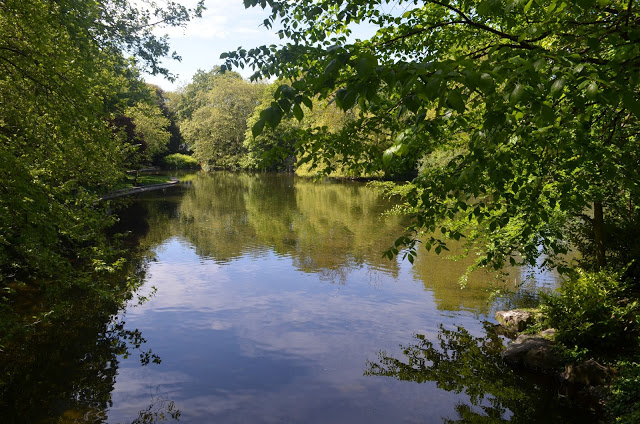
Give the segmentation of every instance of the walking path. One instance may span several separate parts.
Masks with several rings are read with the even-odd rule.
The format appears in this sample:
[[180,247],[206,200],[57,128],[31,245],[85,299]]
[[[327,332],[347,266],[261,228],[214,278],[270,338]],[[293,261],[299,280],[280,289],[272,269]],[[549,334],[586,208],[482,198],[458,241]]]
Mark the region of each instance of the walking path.
[[136,187],[129,189],[125,189],[116,191],[105,195],[100,198],[100,200],[107,200],[120,197],[161,189],[168,188],[173,186],[180,182],[176,177],[170,177],[171,181],[165,183],[148,185]]

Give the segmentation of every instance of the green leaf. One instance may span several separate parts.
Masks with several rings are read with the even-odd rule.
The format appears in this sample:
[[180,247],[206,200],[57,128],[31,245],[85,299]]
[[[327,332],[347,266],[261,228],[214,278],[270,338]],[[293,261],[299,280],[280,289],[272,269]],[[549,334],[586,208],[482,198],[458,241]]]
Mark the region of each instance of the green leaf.
[[302,96],[301,101],[305,106],[311,110],[313,109],[313,104],[312,100],[307,97],[303,97]]
[[529,0],[529,1],[524,7],[524,12],[527,13],[533,4],[533,0]]
[[350,109],[354,106],[357,99],[357,93],[354,89],[347,90],[349,89],[339,89],[336,93],[336,103],[339,107],[345,111]]
[[455,110],[459,113],[463,113],[465,110],[465,103],[461,96],[459,92],[455,91],[449,91],[447,98],[447,105]]
[[483,1],[478,4],[476,8],[477,12],[480,16],[487,16],[491,15],[494,9],[493,6],[490,1]]
[[254,138],[260,135],[263,131],[265,123],[265,120],[261,118],[252,126],[252,134]]
[[365,76],[372,74],[375,70],[378,65],[377,58],[373,54],[367,53],[363,53],[358,59],[356,63],[356,69],[359,74]]
[[553,109],[550,107],[546,105],[542,105],[541,110],[541,115],[545,123],[550,124],[556,119],[556,115]]
[[524,93],[524,89],[522,84],[516,84],[516,85],[511,94],[509,100],[511,104],[517,104],[522,97],[523,93]]
[[337,59],[332,59],[325,68],[324,70],[324,74],[327,76],[331,74],[336,70],[338,66],[338,62]]
[[482,73],[478,82],[478,86],[483,92],[488,93],[492,92],[494,89],[494,81],[490,74],[486,73]]
[[637,101],[632,94],[633,93],[625,92],[622,97],[622,102],[624,107],[633,113],[636,117],[640,118],[640,102]]
[[397,144],[385,150],[383,154],[383,162],[385,166],[388,166],[392,159],[394,155],[398,153],[401,149],[402,148],[402,144]]
[[565,81],[564,78],[557,78],[552,85],[551,90],[551,94],[555,97],[559,97],[562,93],[563,89],[565,85]]
[[587,87],[586,92],[586,96],[591,100],[595,99],[598,93],[598,86],[596,82],[592,81]]
[[267,124],[273,128],[277,127],[280,122],[282,118],[282,110],[277,106],[271,106],[263,111],[260,116],[265,120]]
[[295,104],[293,108],[293,114],[294,116],[299,122],[303,120],[304,116],[304,113],[302,109],[299,104]]
[[479,73],[475,72],[467,72],[464,79],[464,83],[469,89],[474,90],[478,88],[480,86],[481,82],[481,78]]

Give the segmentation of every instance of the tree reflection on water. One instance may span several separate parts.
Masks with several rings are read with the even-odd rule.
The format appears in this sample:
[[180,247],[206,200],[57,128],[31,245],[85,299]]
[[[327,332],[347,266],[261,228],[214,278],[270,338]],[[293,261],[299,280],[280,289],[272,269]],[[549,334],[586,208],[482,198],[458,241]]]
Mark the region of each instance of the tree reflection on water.
[[[147,299],[136,293],[136,281],[144,281],[149,258],[130,256],[121,272],[93,275],[96,290],[73,284],[63,292],[55,292],[56,296],[34,292],[33,299],[20,311],[24,316],[43,315],[41,320],[28,325],[14,326],[9,334],[0,333],[0,423],[103,423],[108,421],[108,411],[112,404],[111,398],[121,358],[138,355],[141,366],[161,363],[161,358],[145,346],[146,340],[138,329],[127,329],[121,311],[136,297],[139,302]],[[136,423],[150,423],[179,418],[180,414],[174,403],[160,395],[152,397],[149,407],[129,418]],[[42,315],[41,310],[56,311]]]
[[365,376],[384,376],[417,383],[435,382],[439,389],[468,396],[468,403],[460,402],[455,407],[457,419],[443,418],[444,423],[497,423],[506,422],[525,423],[548,422],[593,422],[594,416],[570,403],[560,395],[553,395],[554,391],[549,389],[549,385],[560,386],[552,377],[533,375],[509,368],[503,362],[500,356],[504,343],[489,323],[485,323],[486,336],[474,337],[464,328],[458,327],[454,330],[449,330],[440,325],[436,343],[416,334],[414,343],[402,347],[403,358],[397,359],[383,352],[379,352],[377,361],[368,361]]
[[[28,338],[15,345],[11,344],[6,345],[0,362],[3,372],[0,387],[0,423],[36,423],[40,422],[75,423],[101,423],[107,421],[107,412],[111,405],[111,395],[116,379],[120,358],[138,354],[142,366],[161,362],[160,358],[149,349],[144,348],[145,340],[139,330],[126,330],[124,322],[113,319],[101,322],[98,316],[85,314],[80,310],[73,321],[57,322],[44,332],[34,333]],[[180,415],[173,402],[158,396],[145,411],[140,411],[135,423],[152,423],[171,418],[177,420]]]

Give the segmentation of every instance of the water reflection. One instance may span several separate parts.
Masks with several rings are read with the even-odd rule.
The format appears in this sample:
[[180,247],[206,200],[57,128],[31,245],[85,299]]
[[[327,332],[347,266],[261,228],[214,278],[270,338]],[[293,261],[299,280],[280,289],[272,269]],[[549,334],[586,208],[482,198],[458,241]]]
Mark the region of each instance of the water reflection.
[[345,273],[366,263],[397,273],[397,264],[381,258],[382,247],[392,244],[402,227],[400,217],[382,217],[389,205],[362,184],[317,183],[286,175],[218,173],[199,175],[191,181],[191,187],[178,207],[179,219],[170,224],[173,233],[185,238],[196,247],[198,254],[222,264],[246,254],[257,255],[270,251],[293,258],[298,269],[324,275],[326,280],[344,281]]
[[[40,331],[32,332],[26,339],[14,338],[19,344],[10,343],[4,346],[0,360],[0,367],[3,371],[0,387],[0,423],[99,423],[107,421],[107,411],[112,405],[112,394],[120,362],[123,358],[138,357],[138,366],[161,363],[160,358],[144,345],[146,341],[139,330],[125,330],[125,322],[113,318],[114,311],[95,299],[88,306],[80,299],[74,304],[75,309],[65,319],[52,322]],[[145,420],[136,422],[155,422],[161,417],[179,413],[174,406],[167,410],[168,402],[161,404],[153,403],[150,410],[139,416]]]
[[461,277],[465,276],[466,270],[475,263],[474,255],[464,256],[462,243],[451,240],[446,243],[451,251],[440,255],[424,250],[420,250],[413,267],[413,272],[417,279],[423,282],[425,289],[433,292],[438,308],[444,311],[467,311],[479,314],[488,314],[491,308],[490,298],[495,290],[512,291],[516,290],[519,279],[514,277],[511,269],[506,269],[500,273],[492,272],[482,269],[475,270],[468,276],[465,282],[461,283]]
[[[121,361],[134,361],[138,367],[153,367],[161,363],[161,359],[147,344],[141,331],[127,324],[120,313],[129,301],[133,305],[143,303],[143,299],[135,294],[135,282],[145,280],[150,258],[146,256],[137,257],[133,249],[121,270],[80,277],[93,279],[96,289],[86,288],[87,281],[58,288],[56,292],[47,296],[35,290],[27,293],[29,300],[21,299],[25,305],[16,306],[15,311],[29,317],[49,311],[42,320],[23,329],[13,328],[13,334],[0,334],[0,422],[4,424],[20,423],[102,423],[107,421],[107,410],[113,405],[112,396]],[[162,215],[152,213],[143,205],[133,204],[130,210],[134,219],[113,230],[126,230],[127,225],[135,229],[128,241],[132,247],[154,226],[153,217]],[[130,419],[124,422],[130,422],[138,414],[137,422],[154,422],[179,416],[179,412],[169,399],[152,400]],[[113,249],[121,248],[120,243],[114,243]]]
[[[473,259],[455,262],[428,254],[419,255],[414,267],[405,261],[390,261],[381,254],[403,230],[402,218],[382,214],[390,205],[361,183],[316,183],[287,175],[216,173],[194,175],[188,188],[167,196],[147,196],[140,199],[149,228],[139,242],[152,253],[146,285],[157,287],[159,293],[147,305],[127,311],[127,322],[142,330],[154,350],[164,358],[160,367],[141,369],[137,363],[121,362],[108,422],[123,422],[149,401],[149,397],[160,394],[174,401],[185,422],[350,422],[441,422],[443,417],[469,418],[479,411],[481,417],[508,420],[519,395],[492,404],[494,386],[477,387],[476,397],[460,382],[453,386],[447,385],[451,377],[442,372],[420,380],[382,378],[382,373],[363,376],[363,365],[383,347],[388,354],[384,358],[402,357],[403,351],[396,347],[416,332],[424,333],[423,342],[445,336],[438,324],[462,325],[471,340],[485,330],[476,318],[491,311],[489,285],[495,281],[493,274],[472,273],[465,291],[456,283]],[[484,376],[489,380],[498,378],[497,363],[478,365],[478,360],[459,352],[460,361],[469,360],[469,375],[479,375],[474,367],[497,368]],[[459,343],[462,351],[473,343]],[[506,377],[494,385],[507,385]],[[460,364],[453,362],[448,369],[454,369]]]
[[[479,341],[484,329],[477,319],[490,311],[488,284],[493,281],[493,275],[473,274],[465,291],[456,284],[470,262],[454,262],[427,254],[419,255],[413,268],[408,262],[386,260],[381,254],[403,230],[402,218],[382,215],[389,205],[360,183],[316,183],[285,175],[219,173],[193,175],[188,186],[141,196],[123,215],[117,231],[130,231],[129,244],[145,252],[136,272],[147,281],[140,295],[145,296],[156,288],[157,294],[141,305],[133,302],[111,322],[119,307],[102,310],[92,327],[77,331],[92,321],[90,303],[73,318],[81,324],[58,333],[50,332],[51,351],[66,350],[53,360],[39,352],[39,360],[55,370],[60,381],[48,382],[40,397],[50,396],[49,406],[28,422],[44,421],[44,417],[63,417],[61,422],[149,422],[180,419],[185,422],[349,422],[441,422],[443,417],[510,419],[519,416],[512,407],[520,398],[503,387],[522,382],[515,377],[501,376],[494,361],[498,340]],[[434,353],[422,362],[427,368],[435,357],[443,365],[425,377],[389,379],[401,367],[390,359],[419,354],[430,349]],[[9,386],[22,412],[31,408],[17,380],[27,380],[24,372]],[[369,363],[369,376],[363,376],[363,365],[381,349],[386,350],[377,367]],[[424,334],[412,348],[401,350],[396,347],[416,333]],[[475,374],[491,382],[487,387],[466,388]],[[466,329],[447,333],[438,324],[443,322],[450,328],[460,324]],[[463,369],[466,380],[446,374]],[[68,383],[72,388],[49,395]],[[418,375],[404,368],[402,376]],[[464,352],[479,352],[479,360]],[[93,362],[86,374],[79,370]],[[430,339],[444,343],[435,348]]]
[[461,326],[449,331],[440,325],[437,341],[433,342],[423,335],[416,335],[412,344],[402,347],[402,356],[395,357],[380,351],[377,361],[368,361],[365,375],[392,377],[399,380],[418,383],[435,382],[438,388],[446,391],[466,394],[469,402],[458,402],[455,408],[458,419],[444,418],[444,423],[491,423],[510,422],[517,423],[550,422],[591,422],[595,418],[586,412],[561,400],[553,388],[558,384],[549,376],[520,374],[505,365],[499,356],[504,344],[490,323],[485,325],[486,335],[476,338]]

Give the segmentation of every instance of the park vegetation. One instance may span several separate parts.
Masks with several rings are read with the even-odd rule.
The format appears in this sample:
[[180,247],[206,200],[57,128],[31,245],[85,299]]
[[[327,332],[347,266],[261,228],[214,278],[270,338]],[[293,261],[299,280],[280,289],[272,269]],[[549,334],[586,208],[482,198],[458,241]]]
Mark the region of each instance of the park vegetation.
[[[166,38],[156,36],[152,30],[156,24],[182,26],[202,13],[202,3],[191,10],[172,2],[129,2],[125,0],[78,1],[74,0],[2,0],[0,4],[0,361],[0,398],[4,400],[21,397],[19,370],[29,370],[50,359],[38,357],[34,348],[58,337],[68,340],[70,345],[85,346],[106,333],[115,337],[104,345],[110,354],[94,358],[99,366],[110,367],[108,358],[125,353],[117,344],[118,335],[111,318],[128,300],[139,281],[140,271],[128,253],[113,243],[105,231],[114,221],[109,202],[100,202],[100,197],[117,187],[126,177],[127,170],[152,163],[167,152],[179,151],[181,141],[161,91],[142,82],[141,71],[172,76],[161,64],[161,58],[171,56]],[[86,333],[70,334],[77,321],[85,322],[87,331],[98,329],[88,339]],[[67,375],[71,394],[78,386],[75,376]],[[34,411],[27,405],[21,418],[27,421]],[[115,370],[105,381],[105,388],[112,386]]]
[[[398,209],[412,219],[409,229],[384,253],[390,259],[403,254],[412,264],[421,247],[441,253],[451,240],[462,241],[477,260],[471,268],[535,265],[540,261],[568,276],[562,293],[545,298],[544,308],[567,354],[575,359],[595,357],[620,367],[620,376],[612,388],[614,418],[626,423],[637,419],[638,401],[630,394],[640,386],[640,262],[640,8],[635,1],[609,0],[428,0],[420,3],[406,0],[244,0],[245,6],[271,9],[264,26],[277,29],[286,44],[224,53],[225,65],[197,73],[190,83],[171,94],[141,81],[140,70],[172,77],[159,59],[170,55],[167,40],[152,33],[155,24],[182,25],[202,12],[201,2],[192,10],[169,1],[164,8],[143,9],[131,0],[0,1],[0,290],[0,313],[9,318],[13,306],[28,290],[51,290],[51,297],[61,296],[72,286],[97,287],[88,274],[78,278],[78,270],[114,273],[123,267],[118,254],[106,246],[103,233],[112,221],[98,197],[116,188],[126,171],[152,165],[180,168],[273,170],[310,175],[361,177],[401,181],[377,186],[402,203]],[[248,82],[232,69],[251,66],[256,72]],[[371,36],[360,40],[351,33],[356,28],[374,28]],[[579,251],[579,260],[567,261],[568,251]]]
[[2,195],[0,199],[0,275],[4,295],[11,291],[12,284],[29,280],[58,278],[92,256],[101,229],[111,221],[96,203],[99,196],[116,185],[126,170],[154,160],[167,149],[172,137],[167,107],[163,109],[161,93],[140,80],[140,70],[171,76],[159,63],[160,58],[169,54],[167,40],[154,35],[151,30],[156,19],[168,25],[184,25],[191,17],[201,14],[201,6],[191,10],[169,2],[166,8],[144,9],[124,1],[42,1],[25,2],[9,0],[0,4],[0,153],[2,164],[0,175]]
[[[304,128],[295,145],[299,166],[307,162],[326,175],[341,167],[356,175],[374,175],[384,171],[412,177],[410,184],[383,186],[387,193],[402,196],[405,211],[414,220],[409,230],[386,253],[389,258],[402,252],[412,262],[420,245],[439,253],[447,249],[447,240],[465,240],[478,259],[475,266],[500,268],[506,265],[535,265],[540,258],[545,266],[557,269],[569,278],[559,297],[546,300],[549,320],[558,327],[558,341],[577,357],[590,356],[619,363],[624,375],[616,384],[615,419],[631,423],[637,418],[637,399],[620,406],[619,399],[630,399],[628,389],[639,382],[640,338],[639,298],[640,168],[640,11],[637,2],[617,0],[582,0],[574,2],[555,0],[468,1],[304,0],[293,2],[277,0],[245,0],[245,4],[271,10],[265,26],[276,29],[287,44],[226,52],[224,69],[253,66],[255,80],[277,76],[282,81],[252,127],[252,135],[257,138],[291,117],[302,122],[318,102],[329,102],[355,118],[334,133],[319,125]],[[364,40],[349,36],[357,26],[375,27],[375,33]],[[568,262],[566,254],[571,250],[581,252],[578,262]],[[606,358],[601,348],[616,349],[616,359]]]

